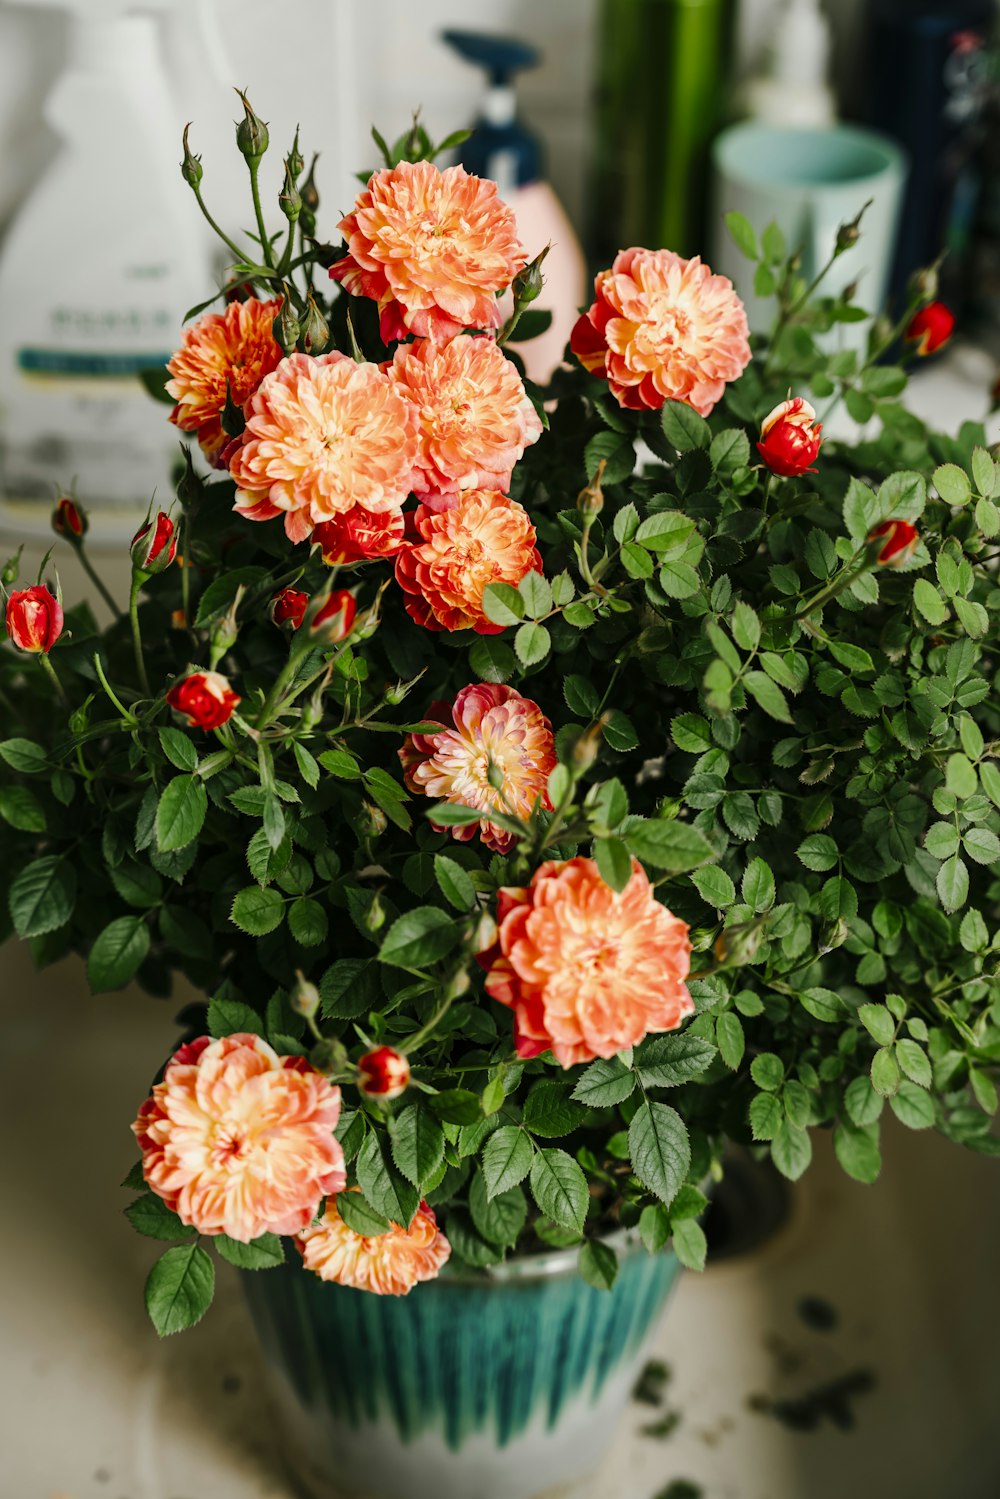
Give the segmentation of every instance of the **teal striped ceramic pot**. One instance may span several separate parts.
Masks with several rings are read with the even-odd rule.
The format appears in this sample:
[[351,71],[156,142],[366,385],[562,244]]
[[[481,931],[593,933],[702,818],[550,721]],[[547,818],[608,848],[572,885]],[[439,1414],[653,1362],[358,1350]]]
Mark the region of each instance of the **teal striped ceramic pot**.
[[613,1435],[679,1266],[669,1251],[653,1256],[622,1238],[619,1275],[611,1292],[594,1290],[578,1276],[575,1249],[527,1257],[478,1275],[446,1272],[397,1299],[323,1283],[291,1257],[283,1267],[244,1276],[246,1291],[271,1378],[288,1461],[301,1494],[309,1499],[581,1499]]

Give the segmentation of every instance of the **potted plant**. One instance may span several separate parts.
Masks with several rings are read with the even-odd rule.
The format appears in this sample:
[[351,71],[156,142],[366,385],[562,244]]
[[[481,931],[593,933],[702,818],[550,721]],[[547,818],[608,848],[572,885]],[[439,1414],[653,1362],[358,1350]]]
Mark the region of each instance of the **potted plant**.
[[[152,512],[132,543],[132,596],[107,629],[8,562],[0,778],[5,913],[40,965],[79,951],[96,993],[136,980],[158,995],[181,973],[206,997],[137,1114],[131,1222],[170,1243],[145,1287],[148,1312],[161,1335],[197,1322],[213,1296],[213,1250],[247,1274],[249,1299],[281,1397],[292,1464],[310,1496],[566,1494],[592,1470],[678,1264],[703,1266],[706,1193],[730,1140],[750,1146],[793,1181],[809,1166],[814,1129],[830,1129],[840,1165],[861,1182],[878,1176],[881,1113],[994,1153],[1000,720],[994,698],[998,469],[974,421],[954,439],[930,431],[904,408],[905,359],[931,351],[949,330],[928,272],[896,322],[873,322],[866,356],[830,351],[830,332],[866,314],[804,282],[778,231],[729,222],[777,310],[771,336],[752,340],[731,283],[667,250],[626,249],[602,274],[549,389],[529,386],[509,342],[540,330],[541,253],[532,261],[493,185],[439,165],[419,124],[389,149],[330,244],[317,235],[318,192],[295,143],[285,162],[280,235],[266,226],[257,182],[268,131],[246,102],[237,140],[249,169],[258,238],[230,239],[231,281],[190,321],[168,370],[149,375],[188,440],[173,513]],[[792,387],[869,425],[856,443],[827,441],[812,404]],[[85,558],[86,515],[66,496],[54,529]],[[185,144],[184,175],[203,210],[201,163]],[[833,259],[856,242],[857,220],[839,231]]]

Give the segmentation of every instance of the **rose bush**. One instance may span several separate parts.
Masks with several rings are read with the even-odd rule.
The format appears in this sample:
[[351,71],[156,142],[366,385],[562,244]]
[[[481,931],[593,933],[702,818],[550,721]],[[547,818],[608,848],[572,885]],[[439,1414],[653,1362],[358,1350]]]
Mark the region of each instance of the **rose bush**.
[[[42,964],[79,951],[97,993],[135,980],[162,996],[180,973],[206,997],[135,1125],[144,1156],[129,1178],[135,1227],[175,1243],[152,1270],[146,1301],[161,1333],[198,1319],[212,1295],[211,1246],[246,1269],[278,1263],[286,1233],[319,1276],[398,1295],[452,1261],[478,1268],[541,1245],[582,1245],[581,1270],[602,1286],[616,1273],[608,1230],[635,1226],[651,1251],[671,1240],[686,1265],[703,1264],[702,1190],[731,1140],[753,1147],[793,1180],[809,1166],[814,1131],[826,1129],[848,1174],[875,1180],[882,1114],[991,1154],[1000,1040],[1000,716],[996,691],[1000,483],[979,422],[950,437],[928,429],[901,401],[930,277],[890,319],[872,321],[866,353],[830,349],[830,331],[866,316],[850,299],[805,286],[778,230],[729,221],[776,313],[771,334],[748,340],[744,310],[726,279],[666,251],[625,250],[601,276],[565,361],[544,393],[528,384],[506,340],[541,330],[540,276],[492,185],[437,165],[419,126],[394,146],[341,226],[347,248],[318,238],[316,184],[293,148],[280,201],[288,234],[247,241],[231,269],[240,302],[195,314],[176,358],[149,381],[213,461],[207,475],[188,457],[173,510],[139,528],[129,611],[100,631],[85,604],[60,614],[43,585],[17,590],[17,558],[3,570],[11,648],[0,659],[3,918]],[[265,135],[250,111],[237,137],[255,172]],[[862,429],[853,443],[831,437],[828,416],[842,402]],[[61,508],[55,529],[85,559],[85,527]],[[513,312],[501,327],[495,295],[513,282]],[[183,172],[200,196],[200,163],[187,153]]]

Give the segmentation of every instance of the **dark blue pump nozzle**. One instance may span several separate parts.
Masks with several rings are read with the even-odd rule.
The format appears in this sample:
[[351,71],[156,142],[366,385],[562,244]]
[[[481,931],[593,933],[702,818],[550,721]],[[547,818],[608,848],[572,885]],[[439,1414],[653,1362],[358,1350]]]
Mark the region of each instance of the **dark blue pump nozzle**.
[[540,149],[537,140],[517,119],[513,103],[512,80],[518,72],[536,66],[542,59],[537,49],[519,39],[448,28],[441,33],[442,40],[466,61],[483,69],[488,76],[489,90],[484,108],[470,136],[460,148],[459,159],[466,170],[478,176],[495,179],[502,192],[537,181],[541,173]]

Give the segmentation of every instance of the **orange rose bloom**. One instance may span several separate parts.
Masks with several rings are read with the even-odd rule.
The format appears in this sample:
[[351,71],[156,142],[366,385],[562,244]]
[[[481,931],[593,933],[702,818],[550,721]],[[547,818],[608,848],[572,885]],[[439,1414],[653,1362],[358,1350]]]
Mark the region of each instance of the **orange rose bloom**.
[[227,381],[233,402],[242,408],[266,375],[276,368],[284,355],[272,334],[272,324],[281,307],[281,299],[264,302],[254,299],[230,303],[223,314],[207,313],[186,329],[182,345],[166,366],[172,377],[164,387],[177,403],[170,418],[181,430],[196,433],[203,452],[211,459],[216,460],[227,440],[221,425],[221,415],[226,403]]
[[421,504],[412,519],[419,540],[400,553],[396,561],[396,579],[407,594],[406,608],[416,622],[434,630],[458,630],[470,628],[481,634],[497,634],[504,628],[491,622],[482,610],[482,596],[487,584],[500,581],[515,585],[529,572],[542,570],[541,559],[535,547],[536,535],[525,510],[518,504],[496,491],[466,490],[452,508],[439,513]]
[[408,735],[399,753],[407,786],[413,792],[484,810],[484,821],[450,829],[454,838],[468,841],[478,830],[485,845],[505,853],[515,841],[512,834],[488,820],[489,809],[506,810],[519,817],[528,817],[538,802],[551,811],[546,781],[557,763],[551,726],[537,705],[507,685],[479,683],[462,688],[452,704],[434,703],[425,718],[441,720],[441,732]]
[[323,560],[330,566],[356,563],[394,555],[403,545],[405,526],[404,516],[400,511],[372,512],[356,506],[351,510],[341,514],[331,521],[322,522],[313,529],[311,543],[320,547]]
[[391,1223],[388,1233],[375,1237],[362,1236],[350,1229],[339,1215],[335,1197],[327,1200],[323,1217],[318,1224],[308,1227],[297,1236],[296,1242],[306,1266],[324,1280],[381,1295],[405,1296],[418,1282],[434,1279],[450,1256],[451,1247],[446,1237],[438,1230],[434,1211],[423,1202],[407,1229]]
[[339,224],[349,251],[329,271],[350,293],[374,299],[379,306],[381,335],[385,344],[415,334],[441,340],[467,329],[499,328],[501,317],[495,294],[506,288],[528,260],[517,238],[514,214],[498,195],[495,183],[469,174],[459,165],[442,170],[423,160],[375,172],[351,212]]
[[412,484],[419,497],[454,494],[468,488],[508,491],[513,467],[543,428],[515,367],[491,338],[460,335],[442,344],[424,340],[399,347],[387,372],[399,391],[414,404],[418,420],[418,456]]
[[579,857],[566,861],[547,861],[539,867],[527,888],[502,888],[497,899],[498,940],[478,957],[487,972],[486,992],[515,1011],[515,1042],[518,1055],[528,1059],[549,1049],[564,1068],[599,1057],[608,1058],[641,1041],[648,1033],[675,1030],[695,1009],[686,985],[691,949],[687,925],[657,901],[642,866],[633,859],[633,874],[623,891],[617,892],[604,882],[593,859]]
[[143,1171],[146,1182],[184,1222],[206,1235],[223,1234],[246,1243],[266,1232],[291,1235],[309,1226],[324,1195],[342,1190],[346,1180],[342,1150],[333,1133],[340,1115],[341,1091],[300,1057],[280,1057],[259,1036],[240,1032],[214,1041],[206,1036],[179,1048],[132,1126],[143,1153]]
[[601,271],[595,281],[595,302],[576,324],[571,337],[571,349],[586,369],[608,380],[612,392],[622,407],[659,409],[668,400],[682,401],[706,417],[724,393],[726,383],[737,379],[751,358],[745,309],[728,278],[715,274],[697,257],[688,261],[671,251],[633,248],[619,252],[610,270]]
[[408,496],[416,451],[414,410],[375,364],[360,364],[338,352],[314,358],[297,352],[266,377],[248,403],[246,430],[228,454],[229,470],[237,485],[236,510],[248,519],[264,521],[283,514],[286,533],[292,542],[304,541],[316,525],[358,508],[371,515],[399,511]]

